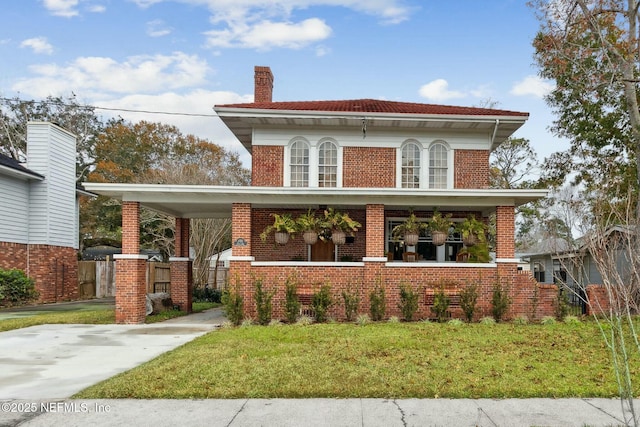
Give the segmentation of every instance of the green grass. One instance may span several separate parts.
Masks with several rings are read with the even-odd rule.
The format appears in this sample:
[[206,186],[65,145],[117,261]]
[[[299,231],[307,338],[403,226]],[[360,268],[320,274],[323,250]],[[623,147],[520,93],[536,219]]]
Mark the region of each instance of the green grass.
[[115,312],[113,308],[106,307],[92,310],[57,312],[43,312],[25,317],[17,317],[0,320],[0,332],[32,326],[46,324],[110,324],[115,322]]
[[[616,397],[617,392],[609,357],[597,327],[592,321],[570,326],[560,323],[553,325],[473,324],[460,326],[420,322],[416,323],[377,323],[360,326],[352,324],[324,324],[308,326],[252,327],[224,329],[210,333],[134,369],[80,392],[76,398],[277,398],[331,397],[336,398],[438,398]],[[640,364],[636,359],[632,368],[640,381]]]
[[[37,325],[48,324],[111,324],[115,323],[115,310],[111,307],[106,306],[98,308],[63,311],[51,311],[33,312],[26,313],[21,317],[18,312],[16,317],[5,319],[0,319],[0,332],[23,328]],[[186,312],[177,310],[170,310],[157,315],[147,316],[145,323],[154,323],[163,321],[172,318],[186,315]],[[192,308],[194,313],[200,312],[211,308],[220,306],[222,304],[214,303],[202,302],[204,303],[193,303]]]

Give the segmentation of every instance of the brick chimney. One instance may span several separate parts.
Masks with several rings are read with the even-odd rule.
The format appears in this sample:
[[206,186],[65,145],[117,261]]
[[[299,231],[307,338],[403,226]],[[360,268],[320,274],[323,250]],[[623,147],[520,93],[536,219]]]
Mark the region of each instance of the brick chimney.
[[254,98],[254,103],[263,103],[272,102],[272,95],[274,78],[272,73],[270,67],[260,66],[255,66],[254,79],[255,77]]

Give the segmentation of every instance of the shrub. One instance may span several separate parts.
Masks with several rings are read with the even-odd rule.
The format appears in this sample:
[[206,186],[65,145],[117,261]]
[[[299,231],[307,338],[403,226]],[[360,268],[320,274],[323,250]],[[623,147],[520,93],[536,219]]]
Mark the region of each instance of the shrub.
[[434,314],[439,322],[444,322],[448,308],[450,304],[450,299],[444,291],[444,286],[441,286],[434,296],[434,301],[431,310]]
[[269,323],[269,326],[274,327],[276,327],[283,326],[283,325],[280,320],[276,319],[272,319]]
[[385,290],[379,280],[375,287],[371,292],[369,296],[370,298],[370,310],[371,320],[376,321],[382,320],[384,318],[386,311],[386,307]]
[[390,318],[389,316],[388,323],[399,323],[400,321],[400,319],[396,316],[391,316]]
[[464,325],[464,322],[462,320],[458,319],[451,319],[446,323],[452,326],[460,326]]
[[580,324],[581,322],[581,321],[577,316],[569,315],[564,317],[564,323],[573,325]]
[[244,317],[243,306],[243,299],[238,291],[239,283],[237,283],[235,289],[230,288],[223,292],[222,299],[222,303],[224,304],[226,313],[228,319],[232,324],[236,326],[240,325]]
[[35,282],[25,274],[22,270],[12,269],[6,270],[0,269],[0,305],[19,305],[37,299],[38,293],[35,289]]
[[504,316],[507,312],[511,303],[511,300],[508,293],[508,288],[501,285],[499,280],[493,285],[493,292],[491,301],[492,309],[492,314],[496,322],[500,322]]
[[368,314],[364,313],[366,314],[362,314],[358,315],[357,320],[356,318],[356,323],[361,326],[365,325],[371,322],[371,320]]
[[302,315],[304,316],[299,316],[295,324],[302,326],[307,326],[313,324],[313,318],[309,317],[311,316]]
[[327,313],[328,309],[333,303],[331,295],[331,290],[330,285],[326,284],[320,287],[319,291],[313,294],[312,298],[311,305],[314,311],[315,321],[319,323],[325,322],[327,319]]
[[480,319],[480,324],[487,325],[494,325],[496,324],[496,320],[492,317],[484,317]]
[[524,315],[519,315],[521,316],[517,316],[513,321],[514,324],[520,325],[524,325],[528,324],[528,318]]
[[219,290],[211,288],[207,286],[199,287],[194,287],[193,292],[193,302],[202,302],[221,303],[222,292]]
[[558,288],[557,298],[554,303],[554,314],[557,320],[561,321],[568,315],[569,311],[569,302],[568,297],[564,291],[564,290],[561,284]]
[[346,321],[350,322],[354,321],[358,310],[360,299],[356,293],[350,290],[351,291],[342,291],[342,297],[344,302],[345,312]]
[[553,325],[556,323],[556,319],[552,316],[544,316],[541,321],[541,324],[546,325]]
[[246,318],[242,320],[241,327],[244,328],[248,327],[253,326],[253,320],[250,318]]
[[290,324],[295,323],[299,315],[301,306],[297,296],[297,286],[298,286],[296,278],[292,275],[286,279],[285,288],[285,311],[286,321]]
[[402,313],[403,319],[406,321],[412,321],[414,315],[418,308],[418,293],[407,284],[400,284],[400,302],[398,306]]
[[256,306],[258,324],[263,325],[268,325],[272,317],[272,299],[275,292],[268,292],[263,289],[263,283],[262,279],[254,278],[254,299]]
[[467,321],[472,323],[477,303],[478,293],[476,284],[471,285],[467,285],[460,293],[460,305],[463,312]]

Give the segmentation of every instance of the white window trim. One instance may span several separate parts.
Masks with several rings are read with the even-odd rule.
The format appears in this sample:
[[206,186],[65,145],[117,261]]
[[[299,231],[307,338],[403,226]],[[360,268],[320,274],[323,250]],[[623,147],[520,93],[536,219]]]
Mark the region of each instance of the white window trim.
[[318,188],[319,184],[318,179],[319,167],[318,163],[319,159],[318,150],[321,144],[328,141],[334,144],[337,149],[337,178],[336,187],[325,187],[328,188],[341,188],[343,180],[343,147],[338,143],[336,139],[329,137],[324,137],[316,141],[310,141],[306,138],[301,136],[297,136],[290,139],[289,143],[284,148],[284,176],[283,183],[284,187],[291,187],[291,163],[290,159],[291,151],[291,147],[293,143],[300,140],[306,142],[309,147],[309,169],[308,188]]
[[426,167],[424,172],[426,176],[424,181],[425,183],[425,188],[429,188],[430,182],[429,183],[430,160],[430,150],[433,145],[438,144],[442,144],[446,148],[447,156],[447,181],[445,189],[454,189],[454,151],[446,141],[439,139],[431,142],[428,146],[424,151],[425,153],[424,158],[426,159],[425,163]]

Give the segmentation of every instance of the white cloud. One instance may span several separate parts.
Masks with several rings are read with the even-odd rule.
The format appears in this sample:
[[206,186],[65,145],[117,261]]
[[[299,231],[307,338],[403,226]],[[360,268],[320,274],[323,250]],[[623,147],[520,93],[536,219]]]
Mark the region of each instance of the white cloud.
[[164,21],[158,19],[147,22],[147,34],[151,37],[161,37],[170,34],[172,31],[172,29],[166,25]]
[[316,56],[321,57],[330,54],[332,50],[330,48],[321,45],[316,47]]
[[79,0],[43,0],[44,7],[51,12],[54,16],[70,17],[77,16],[79,13],[76,8],[79,4]]
[[61,95],[72,91],[79,92],[88,91],[92,93],[152,93],[162,90],[172,90],[197,86],[206,83],[206,77],[211,71],[207,63],[196,55],[188,55],[179,51],[169,55],[149,55],[130,57],[120,63],[108,57],[81,57],[64,66],[52,64],[31,65],[30,70],[37,76],[23,79],[11,88],[16,91],[38,97],[45,97],[49,95]]
[[214,30],[206,33],[208,38],[207,47],[234,47],[253,48],[261,50],[266,50],[272,47],[299,49],[315,42],[323,40],[330,36],[332,30],[322,20],[315,18],[310,18],[299,23],[277,22],[263,21],[251,27],[244,25],[237,25],[224,30]]
[[548,94],[553,90],[554,86],[551,82],[534,75],[530,75],[514,85],[510,92],[512,95],[521,96],[526,96],[531,95],[540,98],[542,98]]
[[106,7],[102,5],[90,5],[88,8],[89,11],[93,13],[102,13],[106,12]]
[[419,90],[419,94],[423,97],[429,100],[440,102],[451,99],[458,98],[463,98],[468,95],[459,91],[452,91],[448,89],[448,82],[443,79],[437,79],[422,86]]
[[[347,8],[357,12],[379,17],[383,24],[396,24],[409,19],[412,8],[405,6],[406,0],[229,0],[176,0],[197,7],[206,7],[211,14],[210,21],[214,28],[204,33],[207,38],[206,45],[214,49],[219,48],[240,47],[264,50],[274,47],[296,49],[324,40],[330,36],[331,30],[329,25],[317,17],[310,17],[301,21],[291,19],[295,11],[321,7]],[[142,9],[167,0],[133,0]]]
[[21,42],[20,47],[26,48],[31,48],[34,53],[51,55],[53,52],[53,46],[48,42],[47,38],[43,37],[37,37],[33,38],[27,39]]

